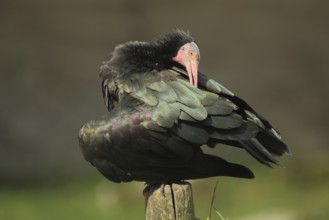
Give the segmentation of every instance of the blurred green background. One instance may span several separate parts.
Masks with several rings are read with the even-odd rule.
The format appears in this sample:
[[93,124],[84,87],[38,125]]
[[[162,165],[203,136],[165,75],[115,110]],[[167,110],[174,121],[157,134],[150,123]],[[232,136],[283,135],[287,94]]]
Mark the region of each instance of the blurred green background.
[[[216,79],[247,101],[270,120],[281,132],[293,155],[282,160],[282,165],[273,169],[262,166],[240,150],[220,146],[214,150],[226,159],[247,165],[255,171],[256,180],[243,180],[231,178],[215,178],[193,181],[196,215],[203,220],[208,216],[213,188],[218,179],[219,183],[214,206],[227,218],[240,220],[279,219],[284,220],[329,219],[329,164],[328,159],[329,101],[329,2],[324,0],[279,0],[275,1],[253,0],[186,1],[122,0],[1,0],[0,5],[0,136],[0,219],[6,220],[71,219],[144,219],[144,199],[142,195],[143,183],[114,184],[106,180],[90,165],[83,159],[78,146],[77,133],[81,125],[106,113],[102,98],[98,73],[101,62],[108,56],[115,45],[131,40],[150,40],[177,28],[191,31],[197,40],[201,53],[200,70]],[[214,212],[213,219],[220,219]]]

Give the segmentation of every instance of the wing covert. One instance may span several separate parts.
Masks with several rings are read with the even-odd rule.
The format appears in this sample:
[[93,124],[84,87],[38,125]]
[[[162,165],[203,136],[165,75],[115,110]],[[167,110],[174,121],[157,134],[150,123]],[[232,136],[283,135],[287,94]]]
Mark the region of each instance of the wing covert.
[[[190,151],[195,146],[206,144],[213,147],[215,143],[222,143],[244,148],[259,161],[265,164],[274,163],[278,163],[271,154],[279,155],[285,151],[284,145],[273,133],[273,129],[263,117],[259,117],[257,113],[222,85],[200,73],[199,88],[192,85],[185,79],[186,72],[177,68],[169,70],[165,70],[158,72],[154,71],[143,73],[125,75],[125,77],[117,78],[117,87],[115,91],[118,96],[130,96],[142,103],[139,108],[147,109],[151,115],[150,121],[141,122],[141,127],[154,132],[150,132],[151,136],[155,137],[160,134],[168,139],[161,146],[183,157],[182,152],[189,152],[186,147],[190,144]],[[102,87],[109,90],[104,94],[111,94],[110,89],[113,83],[105,80],[106,85]],[[276,149],[271,143],[275,143],[271,140],[276,139],[276,144],[280,143],[280,150]],[[183,146],[183,149],[176,149],[172,147],[175,146]],[[274,137],[270,140],[267,137],[267,133]],[[164,150],[158,150],[154,149],[155,152],[162,152]],[[256,140],[258,134],[260,139]],[[178,138],[181,142],[177,142]]]

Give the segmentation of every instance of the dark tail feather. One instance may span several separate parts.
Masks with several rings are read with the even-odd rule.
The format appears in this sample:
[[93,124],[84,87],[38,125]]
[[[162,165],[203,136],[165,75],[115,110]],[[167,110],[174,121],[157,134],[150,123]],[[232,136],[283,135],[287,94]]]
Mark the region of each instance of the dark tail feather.
[[228,162],[221,158],[214,156],[206,154],[202,154],[201,156],[194,161],[192,165],[194,170],[201,174],[202,174],[206,177],[217,176],[227,176],[245,178],[254,178],[254,174],[246,167],[241,165]]
[[266,165],[271,167],[271,163],[278,165],[278,162],[275,156],[280,156],[290,153],[286,145],[278,139],[270,135],[268,135],[264,132],[259,132],[256,137],[246,140],[239,140],[241,141],[233,140],[226,140],[216,139],[210,138],[207,144],[208,146],[213,147],[219,143],[236,147],[243,148],[256,159],[260,162]]
[[271,163],[278,165],[278,162],[275,156],[281,156],[284,154],[288,154],[289,152],[288,148],[287,147],[280,139],[273,135],[269,134],[264,131],[258,133],[256,137],[249,140],[244,141],[240,141],[241,145],[253,156],[259,161],[262,163],[267,165],[271,167]]
[[289,154],[289,151],[287,146],[279,139],[275,137],[264,132],[259,132],[256,137],[257,139],[268,151],[277,156],[281,156],[285,154]]
[[270,167],[271,167],[271,163],[276,164],[278,164],[278,162],[276,159],[257,139],[253,138],[254,139],[241,141],[240,142],[247,151],[249,153],[256,159],[260,162]]

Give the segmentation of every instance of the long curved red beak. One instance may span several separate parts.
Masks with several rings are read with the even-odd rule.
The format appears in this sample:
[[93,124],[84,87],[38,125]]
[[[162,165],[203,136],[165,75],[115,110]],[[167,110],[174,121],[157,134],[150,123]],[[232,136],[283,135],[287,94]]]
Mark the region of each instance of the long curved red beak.
[[193,42],[184,45],[180,48],[177,54],[173,59],[175,61],[185,66],[189,76],[189,80],[191,84],[197,87],[198,85],[198,65],[200,58],[200,54],[198,46]]

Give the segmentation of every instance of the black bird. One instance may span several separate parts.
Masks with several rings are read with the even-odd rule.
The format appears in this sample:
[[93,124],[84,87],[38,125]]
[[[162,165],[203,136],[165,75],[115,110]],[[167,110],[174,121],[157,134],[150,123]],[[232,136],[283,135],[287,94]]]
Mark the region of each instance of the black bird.
[[279,134],[266,119],[260,115],[244,101],[217,82],[198,71],[198,64],[200,57],[199,49],[190,34],[180,30],[176,30],[151,42],[130,42],[117,46],[114,50],[110,59],[104,62],[101,67],[102,87],[103,96],[109,113],[99,120],[89,122],[82,127],[79,133],[79,143],[85,159],[93,165],[108,179],[115,182],[142,181],[165,182],[221,176],[227,176],[247,178],[254,178],[253,173],[244,166],[228,162],[219,157],[203,153],[200,147],[205,144],[212,148],[218,143],[224,144],[244,149],[260,162],[268,166],[278,163],[276,157],[288,153],[287,146],[282,142]]

